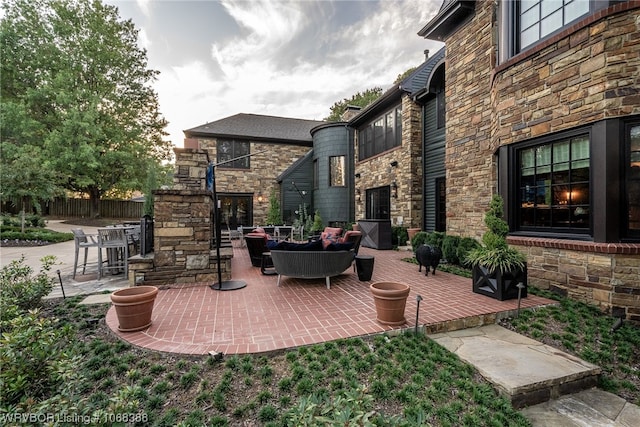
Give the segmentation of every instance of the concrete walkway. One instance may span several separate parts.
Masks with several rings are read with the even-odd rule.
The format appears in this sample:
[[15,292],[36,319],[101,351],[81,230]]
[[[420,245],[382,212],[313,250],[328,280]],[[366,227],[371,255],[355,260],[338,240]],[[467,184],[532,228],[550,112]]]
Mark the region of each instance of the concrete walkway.
[[[75,249],[75,242],[71,241],[42,246],[24,247],[0,247],[0,266],[8,265],[11,261],[20,259],[24,255],[24,264],[32,268],[35,273],[41,270],[41,259],[51,254],[57,258],[51,270],[51,275],[54,279],[54,289],[49,298],[63,297],[60,281],[61,277],[65,295],[70,296],[81,294],[89,294],[110,291],[129,286],[125,275],[105,275],[101,280],[97,280],[98,260],[97,248],[89,248],[86,268],[84,276],[82,272],[83,250],[79,252],[79,266],[75,279],[73,277],[73,272]],[[59,220],[49,220],[46,225],[47,229],[60,232],[71,232],[71,228],[82,228],[86,234],[97,235],[97,227],[80,226],[67,224]],[[60,277],[56,274],[59,269]]]

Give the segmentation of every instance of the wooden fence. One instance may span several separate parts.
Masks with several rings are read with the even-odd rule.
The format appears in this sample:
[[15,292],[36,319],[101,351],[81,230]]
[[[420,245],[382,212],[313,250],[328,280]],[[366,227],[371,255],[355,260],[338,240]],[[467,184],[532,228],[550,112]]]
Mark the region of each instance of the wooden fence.
[[[46,216],[70,218],[79,218],[90,217],[91,213],[90,200],[88,199],[58,198],[41,204],[42,214]],[[118,200],[106,199],[100,201],[100,216],[103,218],[123,218],[130,219],[134,218],[139,219],[143,214],[144,203],[127,200]],[[2,212],[15,214],[19,213],[21,207],[6,203],[2,205]],[[33,210],[31,206],[26,206],[26,212],[32,212]]]

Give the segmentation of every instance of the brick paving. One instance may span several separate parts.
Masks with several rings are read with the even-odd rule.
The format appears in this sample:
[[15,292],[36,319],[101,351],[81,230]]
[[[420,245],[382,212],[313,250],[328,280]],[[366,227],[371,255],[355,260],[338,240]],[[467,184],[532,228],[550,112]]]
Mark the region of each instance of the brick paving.
[[[164,352],[199,355],[215,352],[227,354],[241,354],[267,352],[343,338],[382,333],[386,331],[415,328],[416,296],[421,295],[418,325],[430,333],[476,326],[495,322],[496,317],[517,310],[517,300],[501,301],[473,293],[470,279],[438,271],[435,276],[417,272],[419,266],[400,260],[413,254],[405,251],[380,251],[362,247],[360,253],[375,256],[373,278],[368,282],[361,282],[352,268],[331,279],[331,289],[326,289],[325,279],[298,279],[283,277],[280,287],[276,286],[277,276],[263,276],[258,268],[251,266],[246,248],[235,248],[232,263],[233,280],[244,280],[248,285],[240,290],[217,291],[204,284],[178,285],[160,289],[155,304],[151,326],[145,331],[122,333],[117,330],[118,324],[114,307],[110,308],[106,317],[107,324],[118,336],[136,346]],[[369,284],[380,281],[399,281],[410,285],[411,289],[405,312],[407,323],[398,328],[377,323],[373,299],[369,291]],[[555,303],[545,298],[530,295],[521,301],[521,307],[525,308]]]

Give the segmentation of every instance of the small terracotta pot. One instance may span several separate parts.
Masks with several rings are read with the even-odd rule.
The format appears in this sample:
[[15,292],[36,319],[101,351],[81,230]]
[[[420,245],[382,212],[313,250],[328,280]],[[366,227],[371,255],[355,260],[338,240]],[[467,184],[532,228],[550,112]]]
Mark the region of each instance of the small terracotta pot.
[[404,314],[406,305],[406,301],[410,291],[410,287],[406,284],[394,282],[377,282],[370,285],[370,290],[373,295],[376,308],[377,320],[380,324],[395,326],[401,325],[407,323]]
[[158,288],[154,286],[137,286],[118,290],[111,294],[111,300],[115,308],[119,323],[118,329],[122,332],[130,332],[142,330],[150,326],[152,322],[151,317],[154,304],[158,292]]

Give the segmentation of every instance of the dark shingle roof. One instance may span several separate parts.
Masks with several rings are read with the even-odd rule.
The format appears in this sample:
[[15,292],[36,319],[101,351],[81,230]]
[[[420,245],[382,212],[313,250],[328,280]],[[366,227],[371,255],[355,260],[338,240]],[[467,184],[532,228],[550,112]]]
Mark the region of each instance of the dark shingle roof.
[[398,84],[394,85],[385,92],[376,100],[364,108],[355,116],[349,121],[349,125],[353,127],[361,125],[373,115],[378,114],[383,110],[387,108],[395,102],[399,101],[403,93],[407,93],[412,96],[423,90],[429,79],[431,74],[436,66],[441,62],[445,55],[445,48],[443,47],[431,57],[419,66],[408,76]]
[[219,137],[293,143],[297,142],[312,143],[311,129],[326,122],[320,121],[241,113],[183,131],[186,137]]
[[429,58],[400,83],[400,88],[406,91],[412,96],[425,87],[434,69],[445,57],[445,49],[444,47]]

